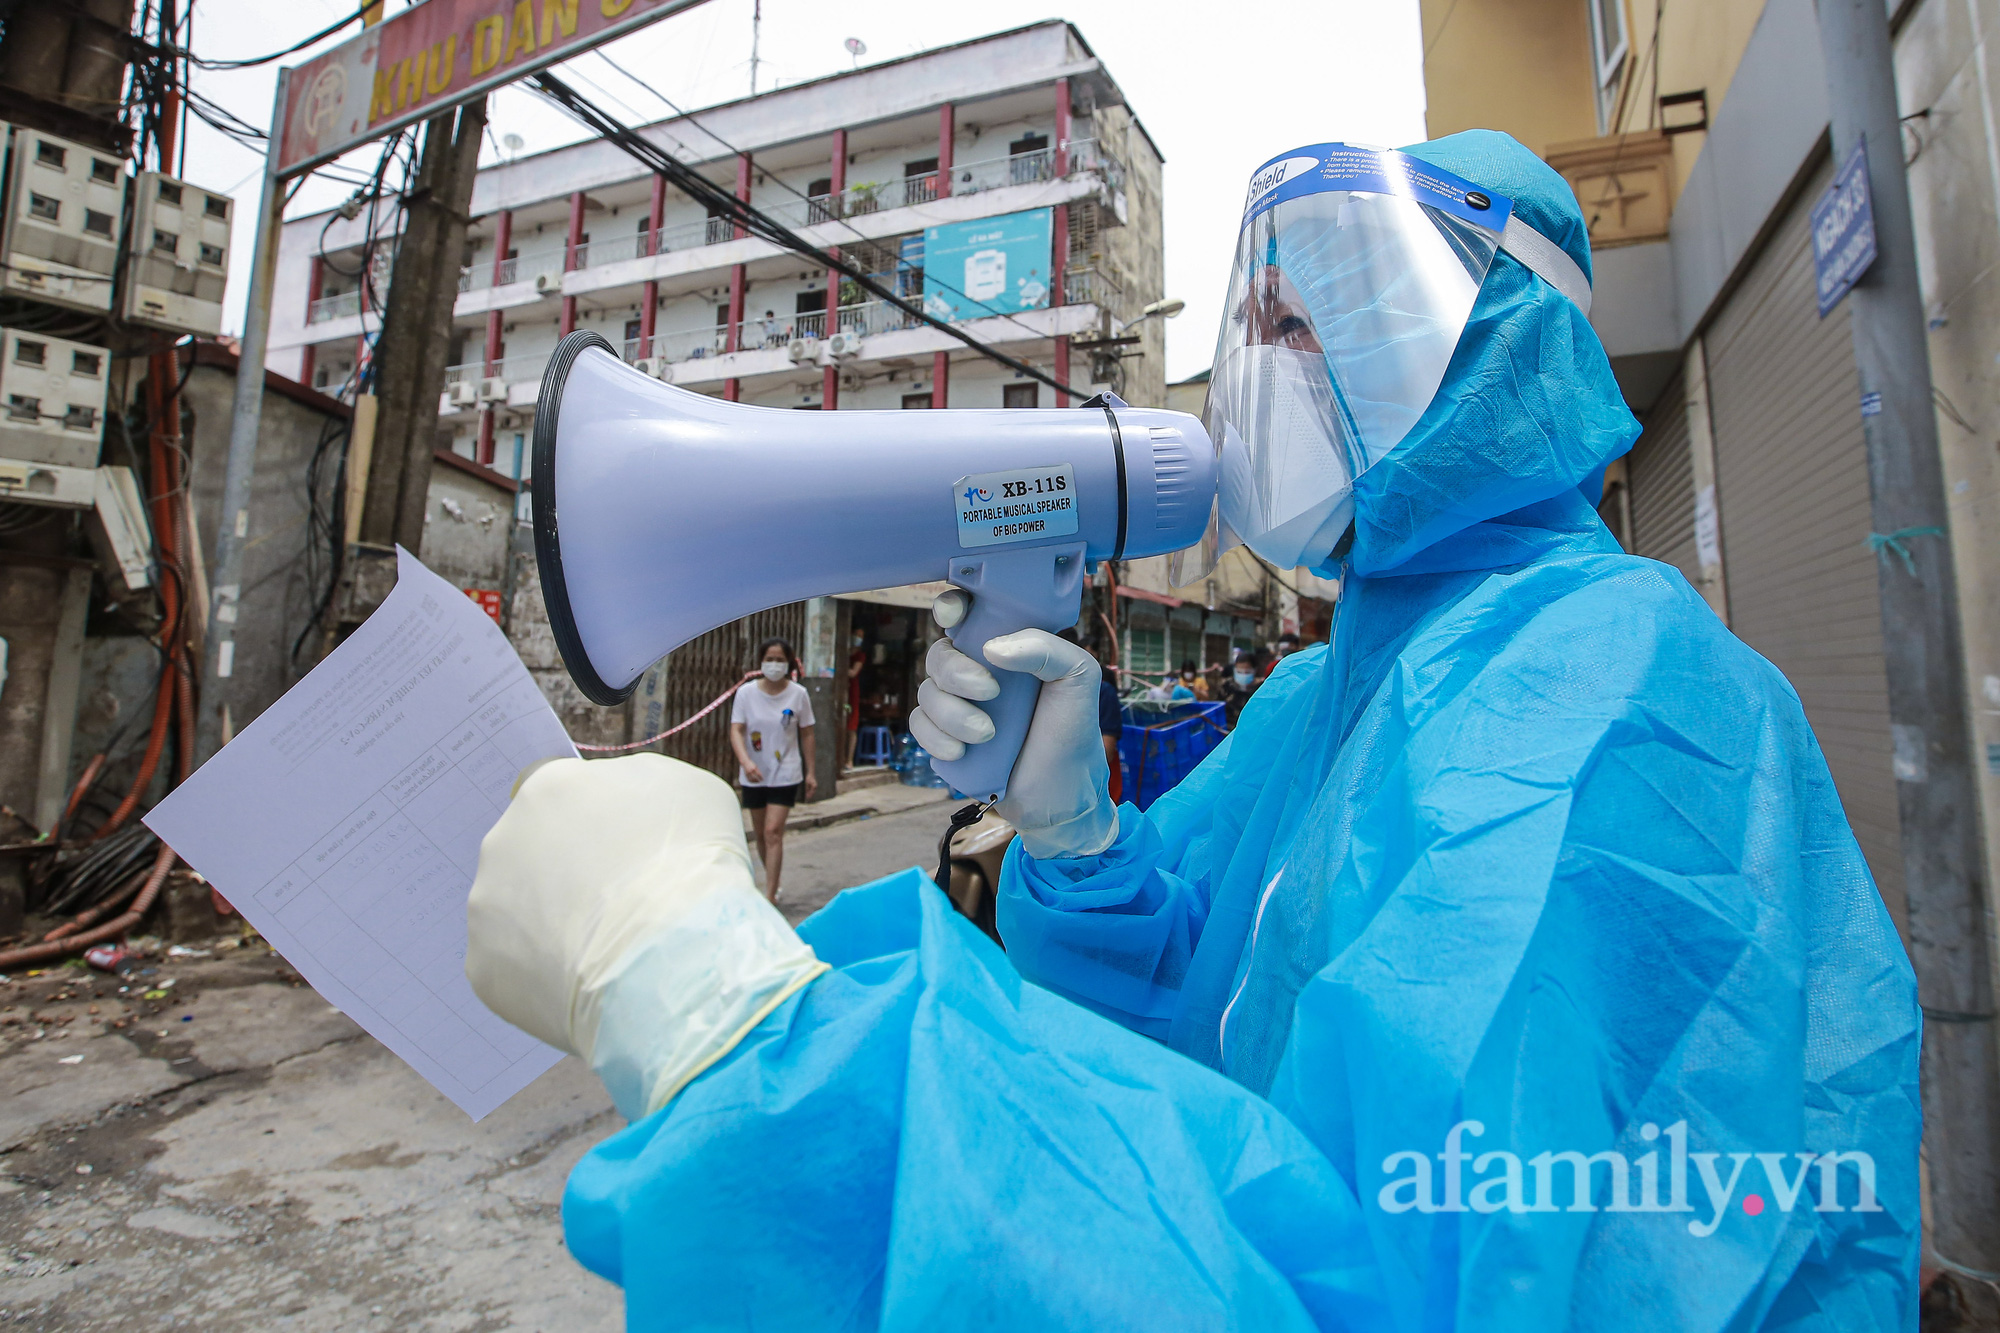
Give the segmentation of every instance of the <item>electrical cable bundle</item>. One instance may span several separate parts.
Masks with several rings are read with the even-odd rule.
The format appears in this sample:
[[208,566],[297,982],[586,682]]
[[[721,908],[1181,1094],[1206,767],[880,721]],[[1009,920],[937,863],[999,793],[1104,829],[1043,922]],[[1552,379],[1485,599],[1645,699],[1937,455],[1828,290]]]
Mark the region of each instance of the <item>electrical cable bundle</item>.
[[64,914],[99,905],[146,867],[156,848],[158,837],[142,824],[132,824],[103,840],[90,844],[78,852],[64,852],[48,884],[47,911],[53,915]]

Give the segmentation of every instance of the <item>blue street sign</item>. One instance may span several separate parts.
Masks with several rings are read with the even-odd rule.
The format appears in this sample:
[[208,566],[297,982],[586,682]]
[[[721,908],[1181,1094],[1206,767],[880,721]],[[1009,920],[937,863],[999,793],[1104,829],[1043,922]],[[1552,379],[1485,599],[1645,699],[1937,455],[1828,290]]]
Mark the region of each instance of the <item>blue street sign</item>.
[[1864,135],[1841,165],[1832,183],[1813,207],[1810,219],[1819,317],[1824,318],[1867,271],[1877,254]]

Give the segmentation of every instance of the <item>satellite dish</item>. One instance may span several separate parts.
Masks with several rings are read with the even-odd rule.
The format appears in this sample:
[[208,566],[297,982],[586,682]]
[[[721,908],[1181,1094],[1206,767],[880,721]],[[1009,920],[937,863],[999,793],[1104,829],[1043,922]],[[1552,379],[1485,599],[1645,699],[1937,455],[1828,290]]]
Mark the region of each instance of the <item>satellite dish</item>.
[[507,133],[502,140],[502,147],[511,154],[520,152],[526,146],[525,139],[517,133]]
[[859,58],[866,54],[867,49],[866,45],[860,38],[850,37],[844,40],[844,46],[857,63]]

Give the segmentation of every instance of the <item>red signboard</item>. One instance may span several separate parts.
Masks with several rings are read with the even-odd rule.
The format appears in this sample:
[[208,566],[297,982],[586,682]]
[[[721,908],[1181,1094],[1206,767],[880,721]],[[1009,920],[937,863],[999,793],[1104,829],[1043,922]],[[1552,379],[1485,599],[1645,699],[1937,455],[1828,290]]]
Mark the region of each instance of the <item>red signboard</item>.
[[502,610],[502,590],[469,588],[464,590],[469,599],[477,603],[497,624],[501,622]]
[[279,174],[289,176],[322,163],[383,134],[585,51],[634,29],[695,5],[702,0],[426,0],[363,32],[359,36],[289,72],[283,128],[279,138]]

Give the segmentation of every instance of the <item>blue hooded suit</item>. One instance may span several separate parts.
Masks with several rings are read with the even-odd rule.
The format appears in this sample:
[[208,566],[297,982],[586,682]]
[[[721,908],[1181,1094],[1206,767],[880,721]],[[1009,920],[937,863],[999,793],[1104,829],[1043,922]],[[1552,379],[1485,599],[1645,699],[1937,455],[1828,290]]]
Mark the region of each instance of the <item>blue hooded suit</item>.
[[[1583,493],[1637,436],[1598,342],[1578,309],[1504,253],[1496,259],[1439,394],[1409,436],[1360,479],[1334,644],[1287,658],[1220,749],[1147,813],[1123,807],[1119,840],[1099,858],[1035,862],[1013,849],[1000,891],[1001,955],[914,870],[841,895],[800,931],[832,967],[663,1110],[599,1146],[574,1171],[563,1214],[578,1259],[626,1287],[631,1328],[1894,1329],[1915,1328],[1919,1023],[1913,976],[1794,693],[1777,671],[1728,633],[1673,568],[1622,554]],[[1565,182],[1506,136],[1475,131],[1405,150],[1498,193],[1589,272],[1586,228]]]

